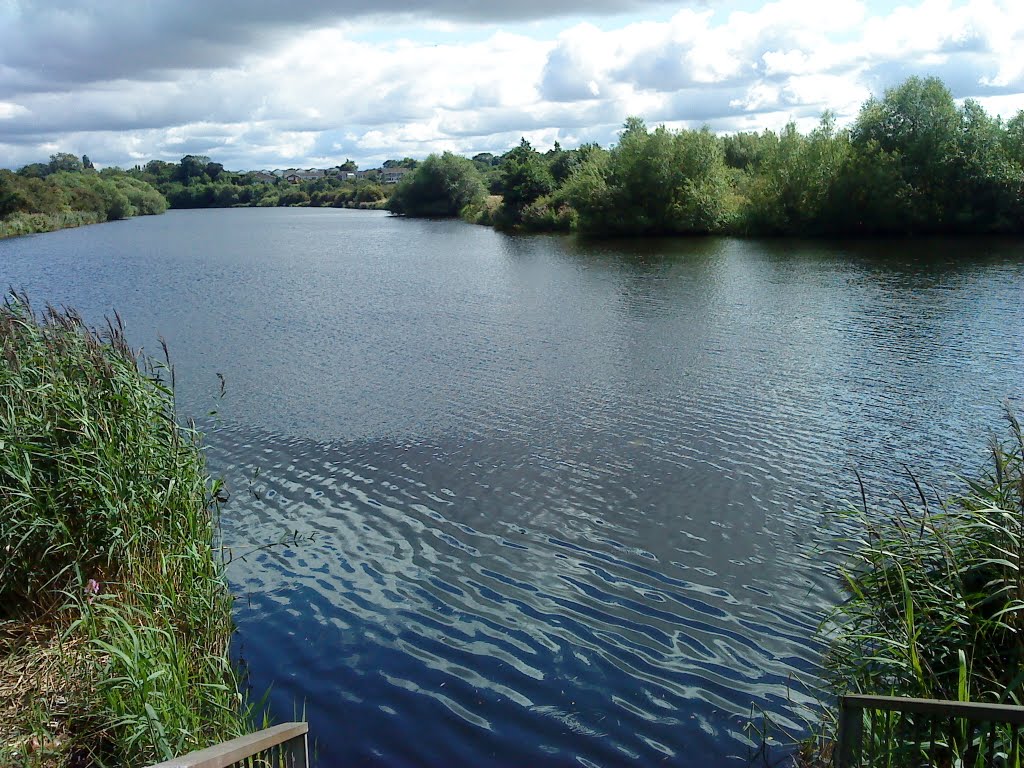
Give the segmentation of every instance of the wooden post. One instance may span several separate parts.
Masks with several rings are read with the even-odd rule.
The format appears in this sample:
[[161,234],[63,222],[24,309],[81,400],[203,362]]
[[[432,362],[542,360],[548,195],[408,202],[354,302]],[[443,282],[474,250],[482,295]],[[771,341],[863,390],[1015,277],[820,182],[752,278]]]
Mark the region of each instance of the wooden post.
[[838,751],[838,761],[837,768],[854,768],[860,764],[863,745],[863,710],[854,704],[845,696],[841,696],[839,700]]

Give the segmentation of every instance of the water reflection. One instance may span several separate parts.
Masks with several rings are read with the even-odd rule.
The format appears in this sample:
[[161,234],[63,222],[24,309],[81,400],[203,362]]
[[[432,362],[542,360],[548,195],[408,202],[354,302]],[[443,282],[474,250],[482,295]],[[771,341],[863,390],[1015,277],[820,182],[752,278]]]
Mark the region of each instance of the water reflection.
[[213,405],[217,371],[227,376],[228,394],[210,428],[210,460],[235,492],[225,514],[227,541],[243,552],[294,531],[316,534],[310,545],[262,550],[231,568],[238,601],[239,645],[259,690],[274,682],[272,701],[280,719],[304,701],[326,764],[618,765],[627,760],[692,765],[729,764],[747,749],[742,727],[752,703],[798,730],[816,677],[815,627],[836,594],[822,551],[836,527],[824,510],[855,494],[854,466],[880,496],[904,462],[941,485],[951,470],[977,465],[1004,398],[1022,397],[1024,248],[1006,241],[838,243],[714,239],[596,243],[561,237],[511,237],[454,222],[401,221],[371,212],[287,210],[187,212],[0,243],[5,279],[41,301],[72,304],[96,320],[116,305],[138,342],[166,335],[177,361],[182,411],[201,415]]

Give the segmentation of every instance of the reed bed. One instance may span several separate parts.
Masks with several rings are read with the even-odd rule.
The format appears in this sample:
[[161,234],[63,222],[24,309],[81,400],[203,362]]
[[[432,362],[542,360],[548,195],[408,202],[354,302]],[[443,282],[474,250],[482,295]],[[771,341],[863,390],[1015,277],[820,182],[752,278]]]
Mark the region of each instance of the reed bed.
[[71,310],[33,312],[24,296],[10,295],[0,309],[0,581],[0,764],[55,765],[146,765],[243,733],[246,719],[236,674],[230,660],[231,604],[216,539],[219,485],[207,474],[195,425],[178,424],[169,363],[138,356],[128,345],[119,318],[96,332]]
[[[854,534],[840,543],[839,552],[846,562],[839,572],[847,595],[825,625],[829,644],[825,665],[833,692],[1016,704],[1024,698],[1024,434],[1018,419],[1007,409],[1009,438],[992,444],[990,466],[957,497],[946,500],[931,497],[919,485],[913,502],[897,498],[894,510],[871,509],[863,492],[861,507],[848,510]],[[963,723],[933,725],[907,714],[893,713],[870,731],[876,743],[866,745],[887,765],[918,765],[925,756],[919,752],[922,729],[928,728],[927,746],[943,755],[942,765],[974,765],[981,755],[1002,755],[1000,765],[1020,764],[1009,727],[974,733]]]

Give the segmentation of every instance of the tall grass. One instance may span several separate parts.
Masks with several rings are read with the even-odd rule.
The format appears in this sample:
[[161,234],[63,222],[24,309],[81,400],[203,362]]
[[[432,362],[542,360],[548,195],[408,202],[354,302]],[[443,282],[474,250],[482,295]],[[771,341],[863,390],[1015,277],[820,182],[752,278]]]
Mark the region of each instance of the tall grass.
[[[887,512],[870,508],[864,495],[861,508],[848,510],[854,534],[839,547],[846,562],[840,573],[848,598],[836,608],[827,625],[829,646],[825,661],[829,681],[835,693],[854,693],[1019,704],[1024,700],[1024,437],[1019,421],[1008,411],[1009,439],[992,446],[990,467],[951,500],[931,499],[919,485],[914,501],[897,500],[895,508]],[[907,718],[887,724],[889,744],[880,747],[899,748],[897,735],[916,724]],[[940,733],[952,753],[963,754],[972,747],[954,733]]]
[[[33,312],[24,297],[9,297],[0,308],[0,548],[0,627],[12,638],[42,626],[52,629],[39,653],[55,658],[61,673],[48,683],[75,692],[58,712],[25,713],[19,739],[0,740],[0,761],[29,758],[25,743],[57,742],[53,732],[60,730],[63,752],[88,765],[142,765],[240,734],[244,725],[237,681],[227,652],[232,631],[231,604],[215,542],[218,485],[207,476],[197,431],[177,422],[168,366],[135,356],[117,319],[100,332],[90,331],[74,311]],[[6,647],[9,658],[21,651],[15,641]]]

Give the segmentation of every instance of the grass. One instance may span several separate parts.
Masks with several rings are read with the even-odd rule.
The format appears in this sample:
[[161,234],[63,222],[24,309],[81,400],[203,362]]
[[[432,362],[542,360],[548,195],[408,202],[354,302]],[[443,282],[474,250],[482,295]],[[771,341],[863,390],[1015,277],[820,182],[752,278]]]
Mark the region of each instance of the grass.
[[140,357],[128,346],[119,320],[92,332],[73,311],[32,312],[25,297],[10,296],[0,308],[0,552],[0,752],[0,764],[146,765],[243,733],[246,721],[238,684],[228,653],[233,626],[220,549],[216,547],[218,486],[206,473],[198,432],[177,422],[169,366]]
[[[913,502],[897,498],[894,510],[871,509],[862,493],[862,506],[847,511],[854,534],[839,547],[846,564],[839,571],[848,598],[837,607],[824,628],[830,645],[824,663],[833,693],[852,693],[1017,704],[1024,700],[1024,434],[1019,421],[1008,411],[1009,439],[992,445],[990,467],[953,500],[931,499],[919,485]],[[910,716],[893,714],[874,730],[875,750],[904,765],[921,756],[908,754],[910,735],[919,736],[924,723],[915,723]],[[940,745],[950,760],[977,753],[980,744],[960,723],[939,728]],[[996,750],[1006,748],[1006,733],[996,728]],[[808,745],[808,762],[814,762],[815,749]],[[827,745],[831,739],[827,733],[815,741]]]

